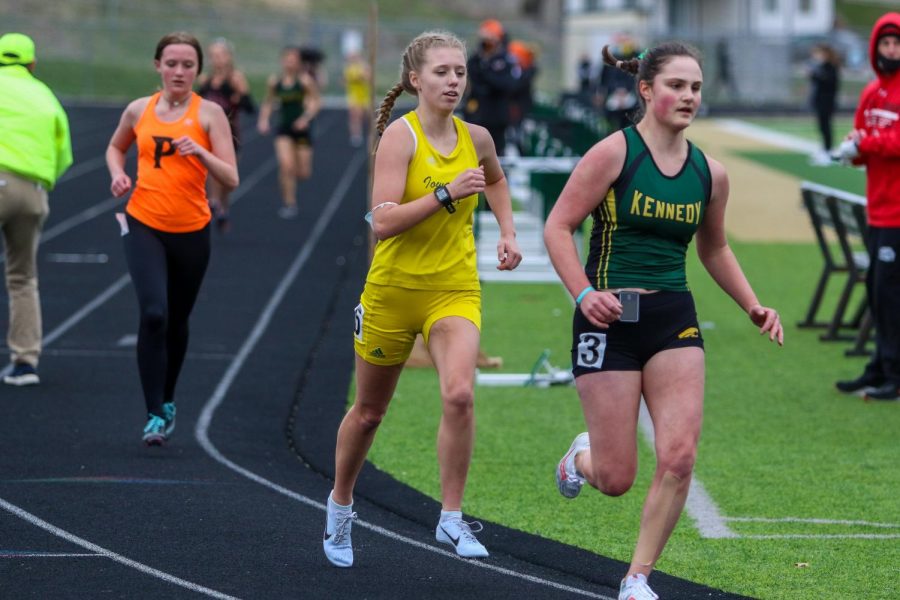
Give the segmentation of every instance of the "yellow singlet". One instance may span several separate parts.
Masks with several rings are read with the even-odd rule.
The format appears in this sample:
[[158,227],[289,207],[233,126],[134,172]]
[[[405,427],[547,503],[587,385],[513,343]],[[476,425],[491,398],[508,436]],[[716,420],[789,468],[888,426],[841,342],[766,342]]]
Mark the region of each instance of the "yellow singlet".
[[[402,233],[377,243],[367,281],[378,284],[415,289],[448,290],[479,290],[475,242],[473,232],[473,214],[477,206],[477,194],[455,200],[457,211],[452,214],[443,209]],[[408,168],[402,204],[433,193],[436,186],[448,184],[466,169],[479,167],[477,154],[466,124],[453,116],[458,138],[456,148],[448,155],[441,154],[428,141],[414,110],[401,117],[415,138],[415,150]]]

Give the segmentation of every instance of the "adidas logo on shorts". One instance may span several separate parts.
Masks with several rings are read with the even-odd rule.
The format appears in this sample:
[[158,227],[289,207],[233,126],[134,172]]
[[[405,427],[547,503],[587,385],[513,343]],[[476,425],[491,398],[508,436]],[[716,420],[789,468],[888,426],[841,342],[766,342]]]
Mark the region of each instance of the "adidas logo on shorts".
[[376,358],[386,358],[386,356],[380,347],[377,347],[369,353],[371,357],[372,356]]

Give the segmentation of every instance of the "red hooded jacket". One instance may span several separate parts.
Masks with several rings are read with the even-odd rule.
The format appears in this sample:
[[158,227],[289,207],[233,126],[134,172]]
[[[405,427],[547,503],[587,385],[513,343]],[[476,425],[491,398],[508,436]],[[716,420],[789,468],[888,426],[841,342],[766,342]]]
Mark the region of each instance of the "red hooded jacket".
[[892,24],[900,28],[900,13],[887,13],[876,22],[873,28],[869,46],[870,61],[877,77],[863,89],[855,115],[854,129],[865,130],[865,135],[859,142],[860,157],[855,162],[866,165],[867,171],[868,224],[878,227],[900,227],[900,69],[889,74],[879,71],[876,61],[876,45],[878,33],[885,25]]

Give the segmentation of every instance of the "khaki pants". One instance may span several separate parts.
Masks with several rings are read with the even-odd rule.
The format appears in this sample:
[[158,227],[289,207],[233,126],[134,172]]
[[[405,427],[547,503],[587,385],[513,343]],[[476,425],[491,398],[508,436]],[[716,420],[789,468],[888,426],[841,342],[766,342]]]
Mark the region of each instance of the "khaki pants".
[[13,362],[23,362],[37,367],[41,350],[42,326],[37,277],[36,255],[41,229],[49,212],[47,191],[35,182],[15,174],[0,171],[0,223],[5,243],[6,283],[9,300],[9,328],[7,340]]

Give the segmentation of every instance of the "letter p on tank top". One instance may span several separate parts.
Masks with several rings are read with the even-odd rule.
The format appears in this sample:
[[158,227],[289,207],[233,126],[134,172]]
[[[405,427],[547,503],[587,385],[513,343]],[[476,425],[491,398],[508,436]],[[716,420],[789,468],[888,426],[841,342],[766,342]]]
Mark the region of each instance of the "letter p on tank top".
[[160,120],[154,111],[161,93],[156,93],[150,100],[134,128],[138,154],[137,183],[126,209],[131,216],[148,226],[163,231],[177,233],[196,231],[203,228],[211,218],[205,190],[207,168],[197,156],[181,156],[172,141],[186,135],[205,148],[211,150],[209,135],[202,127],[199,116],[202,99],[192,92],[187,110],[180,119],[169,122]]

